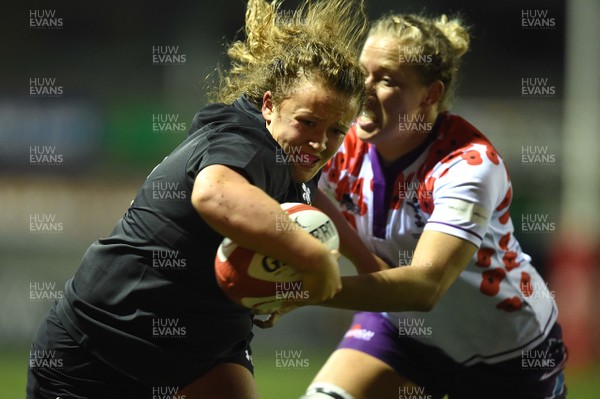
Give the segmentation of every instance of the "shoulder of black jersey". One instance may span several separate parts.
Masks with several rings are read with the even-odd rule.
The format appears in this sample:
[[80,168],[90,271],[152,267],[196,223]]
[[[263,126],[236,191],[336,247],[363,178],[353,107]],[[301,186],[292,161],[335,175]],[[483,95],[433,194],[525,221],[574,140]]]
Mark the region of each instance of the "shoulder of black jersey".
[[253,117],[231,105],[220,103],[212,103],[198,111],[194,117],[192,123],[188,132],[188,136],[192,136],[205,126],[211,125],[211,131],[216,131],[224,129],[227,127],[235,127],[237,131],[251,131],[264,133],[265,128],[257,118]]

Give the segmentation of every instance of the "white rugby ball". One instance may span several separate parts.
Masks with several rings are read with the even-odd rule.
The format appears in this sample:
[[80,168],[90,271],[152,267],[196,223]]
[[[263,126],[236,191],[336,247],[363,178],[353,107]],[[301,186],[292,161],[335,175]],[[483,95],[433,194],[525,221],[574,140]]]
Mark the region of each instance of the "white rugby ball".
[[[285,301],[299,301],[308,299],[308,293],[302,290],[301,273],[284,263],[270,257],[239,246],[230,239],[225,238],[219,247],[215,259],[215,271],[218,284],[226,295],[233,301],[247,308],[258,310],[260,313],[275,312]],[[301,203],[285,203],[280,206],[287,212],[291,223],[287,219],[276,221],[275,229],[282,234],[286,234],[295,229],[301,228],[325,244],[330,250],[339,249],[339,236],[334,224],[328,216],[317,208]]]

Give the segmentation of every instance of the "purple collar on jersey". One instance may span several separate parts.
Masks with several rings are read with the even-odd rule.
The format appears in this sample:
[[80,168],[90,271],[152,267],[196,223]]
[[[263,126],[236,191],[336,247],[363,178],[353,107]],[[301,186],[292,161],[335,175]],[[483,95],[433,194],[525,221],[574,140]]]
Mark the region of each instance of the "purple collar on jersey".
[[369,148],[369,157],[371,162],[373,174],[373,220],[372,235],[385,240],[387,219],[395,182],[399,173],[414,162],[430,144],[434,141],[438,134],[439,128],[447,113],[440,113],[437,118],[435,123],[428,135],[425,141],[416,148],[398,159],[388,166],[384,166],[380,157],[376,150],[376,146],[372,144]]

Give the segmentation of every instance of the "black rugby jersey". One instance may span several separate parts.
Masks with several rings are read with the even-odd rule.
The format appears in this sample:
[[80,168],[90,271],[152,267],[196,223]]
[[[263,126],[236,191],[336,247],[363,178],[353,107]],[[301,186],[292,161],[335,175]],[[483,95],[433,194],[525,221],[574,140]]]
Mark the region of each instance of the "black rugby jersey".
[[[191,205],[191,195],[195,176],[206,166],[220,164],[232,167],[279,202],[311,202],[307,195],[314,196],[318,176],[306,185],[292,183],[288,165],[277,162],[276,152],[282,150],[266,128],[260,111],[241,96],[232,105],[210,104],[197,113],[186,139],[149,174],[128,210],[108,237],[100,239],[89,247],[75,276],[66,283],[64,298],[57,304],[57,314],[68,333],[80,344],[115,368],[135,379],[155,384],[161,379],[156,363],[176,373],[186,363],[181,360],[214,359],[248,337],[252,328],[250,312],[226,298],[216,283],[214,272],[215,253],[223,237],[209,227]],[[143,362],[135,354],[145,354]]]

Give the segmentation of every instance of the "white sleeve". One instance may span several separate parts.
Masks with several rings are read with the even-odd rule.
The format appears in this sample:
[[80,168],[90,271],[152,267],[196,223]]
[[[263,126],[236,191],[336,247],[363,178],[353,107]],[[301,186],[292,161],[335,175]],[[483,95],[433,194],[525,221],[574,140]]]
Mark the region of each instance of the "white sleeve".
[[486,155],[486,145],[475,144],[462,154],[445,163],[438,163],[429,178],[435,178],[433,185],[433,197],[434,209],[424,229],[442,232],[465,239],[479,247],[485,234],[494,211],[500,204],[509,186],[509,182],[506,170],[501,159],[495,157],[494,162]]

